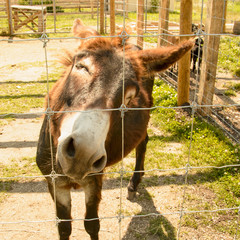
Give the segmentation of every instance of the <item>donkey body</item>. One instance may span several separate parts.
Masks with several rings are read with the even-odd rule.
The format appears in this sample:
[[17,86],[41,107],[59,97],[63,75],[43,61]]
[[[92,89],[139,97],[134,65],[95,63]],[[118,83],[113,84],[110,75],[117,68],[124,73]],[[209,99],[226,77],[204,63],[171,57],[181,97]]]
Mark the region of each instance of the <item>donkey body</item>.
[[[91,38],[81,41],[74,55],[69,55],[65,61],[65,73],[55,84],[49,94],[49,103],[48,107],[55,112],[51,117],[45,116],[40,134],[37,152],[37,164],[44,175],[50,175],[54,166],[55,173],[63,175],[56,178],[54,186],[51,177],[47,176],[48,187],[51,195],[56,201],[57,216],[60,220],[58,226],[60,240],[68,240],[71,233],[71,221],[63,221],[71,218],[71,203],[70,192],[71,188],[83,187],[85,194],[86,211],[84,225],[92,240],[97,240],[100,227],[98,216],[98,207],[100,202],[103,177],[102,173],[106,167],[114,164],[122,159],[122,116],[124,120],[124,156],[136,148],[136,162],[135,171],[142,171],[144,167],[144,160],[148,138],[147,133],[147,127],[149,119],[149,110],[131,110],[127,108],[150,108],[152,104],[153,73],[165,70],[179,59],[192,48],[193,42],[189,41],[176,46],[164,48],[141,50],[137,47],[127,43],[123,46],[121,36],[115,39],[95,38],[91,37],[99,34],[89,28],[84,26],[80,20],[75,20],[73,28],[74,36],[87,36]],[[128,198],[133,198],[136,192],[142,176],[143,172],[135,172],[132,177],[128,186]],[[128,110],[121,114],[118,108]],[[52,151],[49,143],[52,142]]]

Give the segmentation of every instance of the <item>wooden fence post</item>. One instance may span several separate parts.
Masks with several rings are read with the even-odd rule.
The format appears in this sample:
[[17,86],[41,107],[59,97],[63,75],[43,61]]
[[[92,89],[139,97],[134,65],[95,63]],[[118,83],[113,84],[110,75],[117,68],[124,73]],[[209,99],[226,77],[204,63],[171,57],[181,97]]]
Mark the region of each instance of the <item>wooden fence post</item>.
[[125,0],[125,10],[123,6],[123,10],[125,11],[125,17],[128,18],[128,6],[129,8],[128,4],[129,6],[128,0]]
[[104,0],[100,0],[100,34],[104,34]]
[[227,32],[226,31],[226,25],[227,11],[227,6],[228,0],[225,0],[224,7],[224,15],[223,18],[224,18],[223,22],[224,20],[223,25],[223,33]]
[[[189,103],[189,99],[190,79],[190,54],[192,53],[188,52],[184,57],[179,60],[178,69],[178,88],[177,86],[178,97],[177,102],[178,100],[178,106],[181,106],[187,103]],[[180,13],[180,33],[181,35],[190,34],[192,33],[192,0],[181,0]],[[184,40],[189,39],[189,36],[180,36],[180,41]]]
[[91,8],[91,18],[93,19],[94,18],[93,9],[93,0],[90,0]]
[[[171,0],[160,0],[159,3],[159,15],[158,30],[158,34],[167,34],[168,32],[169,13],[170,1]],[[167,45],[167,41],[168,37],[167,35],[160,35],[158,38],[158,47],[162,46]]]
[[10,0],[6,0],[6,10],[8,18],[8,23],[9,35],[12,35],[13,34],[12,23],[12,17],[11,8],[10,4],[11,4]]
[[[199,92],[198,101],[199,105],[212,105],[215,85],[216,72],[217,70],[218,53],[220,41],[220,34],[222,33],[223,29],[224,0],[208,0],[208,7],[207,5],[208,12],[206,24],[205,29],[207,34],[204,41],[203,60],[201,68],[201,72],[199,88]],[[209,115],[211,111],[211,107],[204,107],[199,109],[199,112],[203,115]],[[217,34],[219,35],[212,35]]]
[[115,34],[115,2],[114,0],[110,0],[110,32],[111,36],[114,36]]
[[[143,48],[143,39],[142,34],[143,36],[144,19],[144,0],[138,0],[137,17],[137,45],[142,48]],[[140,35],[142,36],[139,36]]]

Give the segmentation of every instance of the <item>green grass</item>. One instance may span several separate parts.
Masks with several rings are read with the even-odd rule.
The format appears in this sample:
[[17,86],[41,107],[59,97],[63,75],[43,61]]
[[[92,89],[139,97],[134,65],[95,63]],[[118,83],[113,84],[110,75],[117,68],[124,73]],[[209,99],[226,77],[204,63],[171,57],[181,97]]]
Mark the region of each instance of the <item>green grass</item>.
[[236,96],[236,92],[232,89],[228,89],[230,90],[225,90],[224,93],[226,96]]
[[[175,162],[165,158],[171,153],[167,153],[162,156],[163,162],[162,166],[170,168],[185,166],[189,150],[191,131],[191,125],[193,120],[193,129],[191,144],[191,149],[189,158],[191,166],[222,166],[240,163],[240,151],[239,147],[232,144],[223,134],[220,130],[202,121],[196,117],[193,119],[184,115],[183,113],[173,109],[164,109],[160,108],[152,112],[152,122],[166,134],[168,134],[166,142],[170,139],[183,143],[183,150],[182,154],[175,156]],[[189,182],[205,188],[213,192],[216,196],[213,200],[212,206],[207,204],[208,199],[203,199],[203,201],[195,201],[192,203],[189,199],[189,204],[195,206],[188,209],[195,210],[208,207],[216,206],[217,208],[228,207],[237,207],[240,203],[240,192],[239,177],[240,179],[239,167],[219,169],[209,169],[193,170],[189,172]],[[159,106],[176,106],[176,96],[175,91],[161,81],[157,81],[154,91],[155,103]],[[187,216],[186,215],[184,225],[195,228],[203,224],[207,226],[211,221],[210,214],[198,214],[195,217]],[[164,137],[158,139],[154,139],[154,146],[151,139],[149,146],[153,145],[154,147],[150,147],[150,157],[153,168],[159,159],[157,147],[158,143],[161,148]],[[224,222],[222,221],[213,227],[222,232],[226,231],[230,234],[234,234],[234,230],[236,226],[233,221]],[[237,213],[222,212],[218,213],[218,218],[229,218],[229,214],[235,219]],[[198,198],[202,196],[192,192],[191,196]],[[154,159],[156,151],[156,158]]]
[[[228,96],[237,96],[237,94],[240,90],[240,83],[230,83],[232,84],[228,84],[227,87],[229,89],[225,90],[224,94]],[[240,73],[240,68],[239,70],[239,75]]]
[[45,61],[40,61],[30,62],[26,62],[22,61],[22,62],[17,64],[11,65],[12,64],[2,66],[1,68],[0,66],[1,73],[3,69],[4,70],[13,71],[17,69],[17,70],[21,70],[23,71],[33,67],[45,67]]
[[236,84],[232,84],[231,88],[232,86],[232,90],[233,89],[236,91],[240,91],[240,83],[234,83]]
[[[192,228],[197,230],[199,226],[205,226],[211,228],[217,232],[222,233],[226,233],[233,237],[236,233],[236,224],[238,220],[238,215],[236,210],[232,210],[230,211],[221,211],[214,213],[208,212],[200,213],[191,213],[183,215],[182,224],[185,227]],[[201,189],[196,195],[197,190],[193,191],[189,188],[186,197],[186,204],[188,211],[210,211],[213,209],[223,209],[229,207],[224,203],[224,199],[219,198],[218,196],[227,197],[225,193],[219,193],[217,189],[220,186],[213,183],[209,184],[205,184],[205,189],[203,189],[203,185],[197,185],[196,189]],[[234,204],[233,207],[237,207]],[[208,193],[211,191],[211,194]]]
[[[75,18],[79,17],[88,25],[93,26],[97,26],[97,14],[95,14],[93,20],[91,14],[81,14],[83,12],[90,11],[90,9],[81,9],[80,13],[78,8],[70,9],[65,8],[61,9],[68,15],[58,15],[57,13],[56,20],[56,26],[57,32],[70,32],[71,30],[72,23]],[[240,5],[239,1],[230,1],[228,4],[227,18],[227,22],[231,22],[239,20],[238,15],[240,11]],[[198,23],[201,21],[202,1],[200,0],[193,0],[193,10],[192,19],[194,23]],[[169,22],[179,22],[180,16],[180,1],[175,1],[174,6],[174,11],[169,13]],[[4,35],[8,33],[8,23],[7,18],[0,18],[0,34]],[[156,13],[151,10],[149,10],[147,14],[147,21],[158,21],[159,17],[159,13],[158,8]],[[54,16],[49,14],[47,17],[47,31],[54,31]],[[129,12],[127,17],[125,18],[125,22],[135,22],[137,18],[136,12]],[[205,23],[206,19],[207,6],[207,2],[208,1],[204,0],[203,13],[203,23]],[[123,24],[123,18],[120,14],[116,14],[116,24]],[[28,32],[30,31],[27,27],[23,27],[18,30],[18,33]],[[6,12],[1,11],[0,14],[2,16],[6,16]],[[62,33],[60,37],[69,36],[69,34]],[[109,26],[109,18],[107,18],[107,26]],[[79,14],[68,14],[72,12],[79,13]],[[38,37],[35,33],[32,37]],[[94,11],[98,11],[95,8]],[[51,37],[54,36],[50,34]],[[23,39],[25,37],[22,35]]]
[[159,237],[159,239],[164,240],[169,240],[167,239],[175,240],[176,238],[176,230],[172,227],[171,223],[167,220],[167,218],[163,216],[159,216],[151,219],[149,224],[149,228],[148,229],[151,234]]
[[239,77],[240,77],[240,64],[239,60],[240,52],[240,39],[237,37],[221,37],[220,48],[219,50],[218,65],[219,70],[230,72],[235,75]]
[[6,82],[8,83],[1,84],[0,95],[1,100],[0,105],[0,114],[17,113],[25,113],[29,111],[31,109],[43,107],[45,95],[47,94],[46,82],[36,83],[16,83]]
[[[43,106],[44,98],[46,91],[46,85],[45,83],[37,84],[33,83],[29,84],[23,83],[13,84],[5,83],[7,84],[2,84],[2,90],[0,90],[1,97],[0,110],[1,108],[0,114],[5,114],[14,112],[17,113],[21,113],[29,111],[32,108],[36,108],[41,107]],[[8,111],[11,109],[11,112]]]
[[9,34],[8,25],[7,20],[3,19],[0,18],[0,27],[1,25],[0,32],[0,36],[8,36]]
[[[13,177],[20,176],[41,176],[40,170],[38,168],[36,164],[35,157],[32,158],[24,157],[20,162],[15,160],[16,159],[12,159],[10,164],[6,165],[0,163],[0,174],[1,178],[11,178],[9,179],[4,179],[0,180],[0,204],[7,196],[7,192],[11,190],[13,182],[19,182],[19,178],[15,178]],[[26,181],[30,181],[27,179],[23,180]],[[22,177],[21,180],[22,182]]]
[[35,157],[30,157],[32,158],[27,157],[23,157],[20,162],[18,162],[14,159],[12,159],[10,164],[6,165],[0,164],[0,173],[1,177],[5,178],[6,177],[24,176],[37,176],[41,175],[40,171],[37,166],[35,161]]
[[[14,79],[9,79],[1,83],[0,94],[0,114],[17,113],[26,113],[31,109],[43,107],[44,103],[44,99],[48,89],[47,86],[46,73],[41,73],[35,77],[35,79],[25,81],[21,81]],[[35,67],[44,66],[42,62],[36,62],[31,63],[27,62],[23,62],[13,66],[11,65],[7,65],[0,68],[0,70],[7,72],[7,71],[11,72],[17,70],[23,71],[20,73],[24,74],[24,71],[30,69],[28,68]],[[51,62],[49,66],[51,70],[49,74],[49,87],[50,89],[54,82],[58,79],[61,74],[62,69],[58,64]],[[2,77],[8,78],[8,76],[4,76]]]

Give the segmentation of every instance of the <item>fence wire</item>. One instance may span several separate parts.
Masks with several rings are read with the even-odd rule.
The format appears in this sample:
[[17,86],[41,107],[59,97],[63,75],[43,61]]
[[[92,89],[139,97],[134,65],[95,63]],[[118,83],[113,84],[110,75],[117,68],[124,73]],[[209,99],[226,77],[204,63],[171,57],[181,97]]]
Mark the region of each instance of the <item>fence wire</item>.
[[[101,109],[93,111],[120,111],[122,119],[122,158],[120,171],[105,172],[100,174],[107,175],[111,175],[115,174],[119,175],[120,179],[119,206],[119,214],[108,217],[103,216],[99,218],[100,220],[109,219],[118,219],[119,229],[119,240],[122,239],[122,220],[129,218],[142,218],[152,216],[164,216],[175,215],[179,217],[179,221],[177,229],[177,239],[181,239],[183,216],[187,214],[195,214],[216,213],[225,211],[230,212],[238,211],[238,217],[234,239],[237,239],[239,230],[240,218],[240,206],[236,206],[231,208],[220,208],[208,210],[197,210],[191,211],[186,209],[186,198],[189,182],[189,176],[190,172],[195,170],[218,169],[239,168],[240,164],[229,164],[218,166],[207,165],[205,166],[191,166],[191,154],[193,137],[194,119],[197,114],[197,110],[205,108],[211,109],[212,114],[207,116],[217,123],[217,119],[223,122],[229,128],[220,125],[225,132],[238,144],[240,139],[239,132],[239,126],[234,126],[233,122],[229,123],[219,112],[218,109],[240,109],[240,102],[223,103],[225,102],[203,105],[198,104],[198,99],[200,75],[200,70],[198,67],[196,73],[193,73],[196,77],[194,85],[192,88],[193,95],[189,106],[173,107],[155,106],[151,108],[127,108],[124,104],[124,86],[125,76],[123,75],[122,107],[115,109]],[[151,213],[136,215],[128,215],[124,214],[123,205],[123,181],[126,174],[132,174],[136,171],[127,171],[124,166],[124,115],[125,111],[134,111],[153,110],[158,108],[167,109],[182,109],[186,108],[191,109],[191,132],[189,142],[188,156],[186,165],[182,167],[169,169],[159,168],[149,169],[142,171],[137,171],[147,173],[154,172],[158,173],[163,172],[169,173],[174,172],[184,173],[184,184],[182,192],[181,202],[179,211],[166,212],[160,213]],[[168,45],[173,45],[174,43],[163,38],[173,36],[177,38],[185,36],[201,38],[208,36],[216,36],[223,37],[238,38],[240,43],[239,37],[231,33],[219,34],[211,34],[207,33],[202,30],[203,22],[203,15],[205,4],[203,0],[198,2],[201,9],[200,28],[197,34],[191,34],[185,35],[177,33],[172,34],[170,30],[160,34],[153,31],[148,31],[148,29],[156,25],[147,24],[148,15],[146,10],[144,14],[145,18],[142,23],[145,27],[145,31],[143,35],[137,34],[138,30],[128,36],[133,38],[142,37],[142,42],[143,46],[148,46],[145,39],[149,37],[153,38],[162,38],[166,41]],[[50,40],[82,39],[74,37],[48,37],[49,33],[45,32],[38,39],[11,39],[10,42],[35,41],[42,41],[45,58],[45,64],[47,84],[47,110],[42,112],[28,113],[6,113],[0,114],[0,118],[4,118],[10,115],[14,117],[28,115],[36,115],[46,114],[48,117],[49,125],[51,128],[51,118],[55,112],[50,108],[49,99],[50,84],[49,73],[48,50],[48,44]],[[0,177],[1,181],[21,179],[37,179],[47,177],[52,179],[54,190],[54,200],[56,208],[56,189],[55,182],[56,178],[64,177],[65,175],[57,174],[54,168],[53,144],[50,135],[51,157],[51,161],[52,171],[50,175],[38,176],[17,175],[13,177]],[[28,224],[52,222],[56,222],[56,227],[60,222],[69,221],[86,221],[84,218],[75,218],[67,220],[62,219],[58,219],[57,214],[55,219],[12,221],[0,221],[0,224],[7,225],[12,225],[24,223]],[[168,70],[159,76],[176,88],[177,70],[175,69],[172,71]],[[136,20],[129,18],[130,14],[125,10],[131,7],[129,1],[122,1],[123,24],[121,24],[125,30],[127,14],[129,22]],[[123,37],[123,56],[125,55],[125,40],[122,34],[114,36],[103,36],[111,38],[118,37]],[[56,16],[55,12],[54,30],[53,32],[57,33]],[[160,12],[159,6],[151,6],[154,10]],[[76,111],[61,111],[60,113],[70,113]],[[201,59],[200,50],[198,52],[198,61]],[[167,24],[172,24],[174,21],[170,19]],[[236,2],[233,0],[228,2],[230,5]],[[125,58],[123,57],[123,69],[125,66]],[[9,41],[9,39],[1,39],[0,41]],[[209,49],[211,49],[211,46],[203,46]],[[149,1],[145,1],[145,7]],[[96,219],[88,219],[87,221],[95,220]],[[226,21],[224,17],[220,20]],[[149,46],[156,46],[155,43]],[[45,4],[42,0],[42,6]],[[221,51],[216,53],[222,54]],[[124,68],[122,73],[125,73]],[[239,124],[239,119],[236,123]],[[216,79],[221,78],[217,76]],[[7,229],[10,231],[14,229]]]

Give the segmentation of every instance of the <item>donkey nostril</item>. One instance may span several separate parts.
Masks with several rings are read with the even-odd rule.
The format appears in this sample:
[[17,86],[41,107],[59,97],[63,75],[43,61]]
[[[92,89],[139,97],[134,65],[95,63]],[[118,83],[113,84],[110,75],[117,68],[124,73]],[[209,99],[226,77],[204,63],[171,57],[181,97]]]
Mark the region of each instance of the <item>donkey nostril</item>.
[[71,137],[67,145],[66,151],[68,155],[68,156],[73,157],[74,157],[76,151],[75,150],[73,137],[72,139]]
[[96,161],[94,162],[93,166],[95,169],[99,169],[105,167],[103,165],[105,162],[105,157],[104,156],[102,157]]

